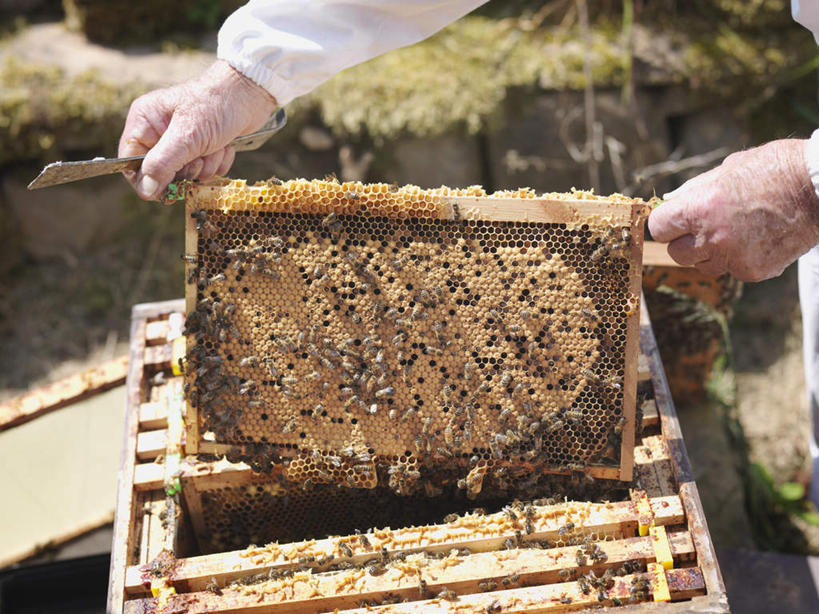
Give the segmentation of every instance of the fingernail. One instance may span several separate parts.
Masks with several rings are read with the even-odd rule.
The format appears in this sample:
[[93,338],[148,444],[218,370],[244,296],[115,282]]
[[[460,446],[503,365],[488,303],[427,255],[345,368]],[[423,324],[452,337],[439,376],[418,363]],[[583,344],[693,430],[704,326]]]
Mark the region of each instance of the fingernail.
[[126,180],[131,181],[135,179],[136,175],[136,171],[130,170],[126,170],[122,173]]
[[137,191],[147,198],[155,198],[159,189],[159,182],[149,175],[144,175],[137,184]]
[[679,190],[679,188],[678,188],[674,190],[663,194],[662,197],[663,200],[667,200],[673,197]]

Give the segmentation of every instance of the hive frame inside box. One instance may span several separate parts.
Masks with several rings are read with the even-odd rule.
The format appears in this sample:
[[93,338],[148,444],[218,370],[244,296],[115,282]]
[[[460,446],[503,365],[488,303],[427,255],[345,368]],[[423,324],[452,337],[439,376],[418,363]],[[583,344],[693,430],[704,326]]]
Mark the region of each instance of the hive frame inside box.
[[[642,258],[642,226],[647,214],[647,205],[595,200],[573,200],[460,197],[441,197],[435,202],[438,208],[435,219],[455,221],[468,214],[469,219],[493,222],[532,222],[548,224],[574,224],[603,220],[612,227],[626,226],[632,229],[630,244],[627,249],[629,266],[629,308],[624,356],[623,402],[622,411],[626,420],[619,452],[619,463],[614,466],[598,464],[585,466],[584,471],[595,477],[628,481],[632,478],[633,462],[633,427],[635,416],[636,383],[635,378],[639,328],[638,324]],[[197,255],[198,243],[197,221],[190,215],[195,209],[220,210],[217,201],[212,196],[220,187],[200,186],[188,195],[186,214],[186,254]],[[236,448],[235,441],[233,445],[203,439],[197,407],[189,403],[187,409],[187,432],[186,449],[188,453],[204,452],[221,454]],[[186,305],[189,314],[197,307],[197,285],[189,283],[186,289]],[[565,467],[538,464],[536,469],[554,473],[566,473]],[[189,279],[194,273],[194,264],[188,263]],[[375,453],[381,459],[388,457],[376,449]],[[412,450],[411,441],[406,441],[406,450]],[[195,343],[189,337],[189,350]]]
[[[273,604],[259,594],[225,591],[220,595],[203,591],[212,578],[222,587],[230,580],[283,566],[265,555],[236,552],[181,558],[166,577],[178,595],[149,598],[147,565],[166,547],[178,553],[192,546],[186,515],[197,513],[192,508],[164,527],[158,514],[163,498],[163,465],[154,461],[168,441],[162,436],[163,416],[162,401],[151,400],[148,378],[158,371],[170,372],[173,351],[165,341],[167,313],[183,311],[183,301],[137,306],[134,311],[125,435],[114,536],[108,606],[108,613],[159,611],[268,612],[308,612],[350,608],[351,600],[365,598],[343,590],[335,597],[311,602],[296,598]],[[647,313],[642,312],[639,380],[651,386],[654,398],[642,405],[644,433],[635,450],[636,485],[644,491],[657,524],[666,526],[670,548],[678,568],[664,574],[675,603],[641,603],[631,606],[628,611],[663,612],[729,612],[725,591]],[[571,567],[576,547],[546,551],[517,549],[497,557],[490,552],[479,553],[481,540],[461,538],[458,543],[471,542],[478,567],[432,563],[451,588],[462,594],[455,603],[432,599],[401,604],[377,609],[384,612],[437,611],[482,612],[495,601],[511,606],[500,611],[543,612],[574,610],[583,605],[596,606],[596,600],[586,600],[556,576],[560,566]],[[257,479],[246,466],[199,462],[189,457],[181,464],[182,483],[251,483]],[[598,514],[595,527],[614,522],[632,535],[641,521],[639,495]],[[636,537],[601,543],[612,562],[624,556],[652,559],[658,552],[641,550],[649,543]],[[507,577],[510,572],[520,574],[526,584],[538,584],[522,588],[503,588],[482,594],[473,592],[479,579]],[[372,597],[384,596],[385,586],[366,574],[359,588]],[[356,561],[361,557],[356,536],[341,538],[354,546]],[[628,576],[624,587],[619,581],[610,594],[628,594]],[[560,604],[557,597],[571,594],[576,598],[572,605]],[[482,541],[492,549],[497,548],[497,536]],[[296,549],[310,548],[311,541],[291,545]],[[531,560],[539,551],[550,556]],[[441,527],[426,528],[433,536]],[[447,550],[451,544],[434,547]],[[374,541],[379,531],[369,534]]]

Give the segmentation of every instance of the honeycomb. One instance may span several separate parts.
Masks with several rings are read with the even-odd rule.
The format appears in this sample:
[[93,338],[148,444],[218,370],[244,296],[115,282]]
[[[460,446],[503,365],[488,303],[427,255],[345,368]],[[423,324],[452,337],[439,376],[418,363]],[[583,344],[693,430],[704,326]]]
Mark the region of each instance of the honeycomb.
[[456,483],[473,494],[480,492],[488,472],[498,485],[516,481],[499,475],[498,467],[575,473],[599,466],[617,466],[632,453],[623,434],[634,427],[634,383],[627,362],[635,359],[644,203],[618,196],[603,199],[581,192],[538,196],[528,189],[485,194],[480,188],[423,190],[417,187],[299,180],[250,185],[238,180],[193,187],[187,198],[188,354],[189,451],[268,450],[265,463],[286,460],[291,481],[368,488],[387,486],[404,495],[428,488],[437,470],[454,470]]
[[[497,512],[496,516],[506,518],[509,502],[498,490],[497,497],[483,501],[478,509],[463,492],[450,485],[441,496],[429,497],[423,491],[409,496],[398,496],[388,487],[381,486],[371,489],[350,489],[328,484],[320,484],[305,488],[288,480],[277,467],[270,476],[246,476],[239,481],[221,483],[217,480],[199,484],[194,488],[187,484],[184,492],[189,505],[194,496],[193,508],[201,510],[201,527],[196,535],[203,553],[227,551],[269,543],[285,543],[324,538],[335,535],[351,535],[356,531],[372,530],[378,527],[412,527],[437,524],[470,511],[481,514]],[[552,538],[550,547],[575,545],[591,534],[597,542],[608,539],[606,532],[592,532],[582,526],[588,510],[603,501],[620,500],[628,496],[628,491],[552,490],[561,486],[552,482],[540,490],[551,495],[532,500],[546,516],[560,519],[559,524],[568,526]],[[526,529],[523,516],[517,513],[519,525],[510,528]],[[484,531],[499,526],[483,522]],[[522,508],[524,504],[517,500],[511,507]]]

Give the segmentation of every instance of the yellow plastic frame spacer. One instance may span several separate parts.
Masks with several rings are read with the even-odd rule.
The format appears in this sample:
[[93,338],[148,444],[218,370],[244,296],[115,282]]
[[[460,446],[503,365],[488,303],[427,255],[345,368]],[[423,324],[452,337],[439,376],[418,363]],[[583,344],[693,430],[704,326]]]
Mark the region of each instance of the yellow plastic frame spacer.
[[152,595],[157,599],[157,610],[163,609],[167,604],[172,595],[176,594],[175,588],[169,584],[167,578],[162,577],[160,578],[152,578],[150,587]]
[[639,536],[643,537],[648,535],[650,527],[654,527],[654,513],[649,500],[645,491],[639,490],[633,490],[631,496],[632,500],[636,506],[638,517],[638,532]]
[[183,367],[187,352],[186,339],[184,336],[173,338],[172,345],[172,356],[171,365],[173,374],[178,376],[183,374]]
[[652,577],[652,594],[654,602],[663,601],[671,601],[670,591],[664,567],[658,563],[648,563],[647,568],[649,573]]
[[656,562],[662,565],[664,569],[668,570],[673,569],[673,558],[670,544],[666,530],[664,526],[650,526],[649,532],[655,554]]

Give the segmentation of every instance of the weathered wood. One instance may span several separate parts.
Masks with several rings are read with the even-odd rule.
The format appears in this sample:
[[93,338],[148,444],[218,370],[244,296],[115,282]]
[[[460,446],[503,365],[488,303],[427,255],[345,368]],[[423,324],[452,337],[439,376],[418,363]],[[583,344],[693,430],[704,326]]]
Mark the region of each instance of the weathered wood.
[[136,511],[134,503],[133,474],[135,464],[138,426],[138,407],[141,401],[140,394],[144,390],[143,379],[144,336],[145,320],[141,315],[145,307],[135,306],[132,312],[130,336],[130,356],[127,387],[125,423],[121,460],[118,474],[117,503],[115,515],[108,591],[106,607],[107,614],[119,614],[123,611],[125,572],[128,564],[132,562],[129,557],[130,551],[134,548]]
[[657,409],[656,401],[652,399],[644,401],[641,407],[642,415],[642,422],[643,428],[652,427],[659,425],[659,415]]
[[153,371],[160,371],[170,370],[172,359],[172,347],[169,343],[145,348],[144,353],[144,366]]
[[[563,570],[577,570],[578,575],[588,574],[592,568],[599,576],[609,568],[617,570],[626,561],[653,562],[655,554],[650,537],[633,537],[624,539],[599,543],[600,550],[607,555],[606,561],[578,567],[576,559],[577,546],[567,546],[548,549],[517,549],[475,553],[467,555],[452,553],[444,559],[426,557],[422,552],[406,560],[418,565],[408,568],[402,563],[394,563],[387,574],[362,576],[360,580],[340,587],[335,573],[325,573],[330,583],[319,589],[329,597],[351,591],[367,599],[378,599],[386,593],[402,594],[417,589],[418,578],[413,576],[420,571],[433,594],[445,586],[459,592],[481,592],[480,583],[486,580],[500,582],[504,578],[518,573],[520,584],[550,584],[562,582],[559,572]],[[193,570],[190,566],[175,569],[171,581],[180,593],[206,590],[207,585],[214,580],[222,586],[266,569],[239,572],[229,567],[200,569],[196,575],[190,575]],[[678,563],[691,560],[695,553],[692,540],[687,532],[670,533],[669,542],[673,557]],[[148,596],[148,587],[144,586],[144,573],[137,568],[129,569],[128,578],[136,580],[138,571],[143,584],[140,591],[129,585],[126,590],[134,589],[134,596]],[[410,574],[409,583],[402,580]]]
[[152,402],[142,403],[139,408],[139,424],[140,430],[153,430],[167,427],[167,404],[158,402]]
[[630,248],[629,286],[630,292],[629,316],[626,323],[626,338],[623,392],[623,414],[626,419],[625,427],[623,427],[620,454],[620,480],[629,481],[633,478],[634,460],[637,379],[639,368],[639,315],[642,297],[641,293],[642,283],[643,215],[647,215],[647,210],[634,208],[630,221],[632,238]]
[[[181,472],[180,477],[183,483],[183,488],[195,478],[197,489],[207,489],[251,483],[258,479],[256,474],[252,473],[249,466],[244,463],[233,464],[223,459],[215,462],[200,462],[194,457],[183,457],[180,466]],[[138,463],[135,468],[134,479],[134,488],[139,491],[151,490],[161,488],[163,483],[163,466],[154,462]]]
[[680,426],[651,325],[650,317],[647,309],[642,309],[641,314],[641,348],[649,359],[652,372],[652,380],[664,441],[668,449],[673,473],[679,488],[679,492],[686,509],[688,525],[697,548],[699,564],[702,570],[708,592],[723,611],[728,611],[726,591],[710,536],[690,463],[685,447]]
[[678,264],[668,253],[667,248],[667,244],[654,241],[644,241],[643,260],[644,267],[653,266],[677,268],[693,268]]
[[[362,614],[373,610],[369,607],[356,608],[370,593],[356,591],[357,586],[379,579],[372,579],[364,573],[347,585],[335,578],[309,575],[298,575],[288,581],[284,590],[265,592],[264,585],[225,589],[218,596],[208,592],[189,593],[171,596],[167,605],[169,611],[184,611],[190,614],[215,611],[236,614],[287,612],[303,613],[332,610],[349,614]],[[403,574],[395,583],[405,584],[407,588],[390,591],[383,590],[376,594],[385,598],[388,592],[408,595],[420,600],[377,607],[379,612],[400,613],[432,612],[485,613],[497,606],[501,612],[563,612],[601,605],[595,590],[585,595],[577,582],[567,582],[455,596],[450,601],[438,596],[427,582],[428,592],[420,593],[418,580],[427,576],[424,570],[419,574]],[[668,570],[666,577],[673,600],[688,598],[703,593],[704,585],[701,573],[696,568]],[[603,604],[612,605],[612,597],[627,603],[635,574],[614,578],[614,584],[603,599]],[[129,613],[152,611],[152,599],[129,602]],[[335,582],[338,593],[324,596],[322,583],[326,583],[331,591]],[[350,588],[354,589],[348,594],[341,593]],[[380,581],[384,582],[388,579],[385,574]],[[447,588],[457,593],[457,589]]]
[[168,319],[162,319],[146,323],[146,345],[150,346],[163,344],[167,342],[167,337],[170,330]]
[[149,563],[157,556],[164,546],[164,528],[162,515],[165,509],[164,494],[160,491],[146,492],[141,506],[142,520],[141,543],[139,557],[139,564],[144,565]]
[[124,383],[128,372],[128,356],[124,355],[51,384],[38,388],[0,404],[0,432],[26,422]]
[[[200,452],[200,433],[198,408],[186,400],[185,408],[186,414],[186,429],[185,452],[189,454],[196,454]],[[196,310],[197,294],[197,289],[195,277],[198,271],[198,266],[193,262],[186,262],[185,268],[186,272],[185,299],[186,313],[192,313]],[[198,259],[198,233],[195,220],[191,215],[185,215],[185,254]],[[189,335],[186,341],[187,345],[186,349],[190,353],[196,341]]]
[[24,549],[0,552],[0,570],[31,558],[52,551],[73,540],[112,523],[113,519],[113,514],[109,512],[73,528],[69,531],[54,536],[46,541],[38,543]]
[[154,459],[165,453],[167,438],[167,430],[163,429],[157,430],[138,432],[137,441],[136,457],[141,460]]
[[[271,570],[287,570],[299,565],[299,557],[319,556],[326,548],[331,556],[342,557],[341,542],[350,545],[353,562],[360,564],[375,557],[383,539],[389,553],[428,551],[446,553],[452,548],[469,547],[473,553],[459,561],[429,558],[423,568],[434,571],[435,578],[424,576],[431,590],[422,601],[418,593],[418,574],[405,573],[407,577],[397,581],[398,588],[417,601],[378,608],[386,612],[447,611],[483,613],[496,599],[505,611],[548,612],[597,606],[596,592],[584,597],[574,582],[565,585],[579,594],[571,604],[562,604],[547,596],[558,590],[557,565],[577,566],[571,562],[578,547],[500,550],[505,536],[514,537],[512,524],[499,533],[489,535],[490,516],[485,516],[480,526],[453,531],[451,525],[396,529],[388,534],[378,530],[365,534],[373,548],[365,549],[353,536],[179,559],[170,580],[179,592],[193,591],[174,597],[168,607],[193,612],[212,610],[220,612],[313,612],[326,609],[358,607],[363,599],[377,601],[393,590],[399,572],[391,570],[379,577],[363,573],[340,591],[321,597],[313,593],[312,582],[335,575],[318,569],[307,581],[294,580],[282,603],[264,594],[261,588],[224,589],[222,596],[201,592],[212,577],[221,585]],[[716,566],[694,483],[674,486],[678,468],[674,456],[679,451],[665,443],[667,416],[675,417],[673,406],[664,405],[671,399],[661,390],[656,402],[659,418],[644,416],[644,425],[659,424],[661,436],[644,436],[635,452],[635,474],[650,470],[651,481],[648,495],[668,491],[683,493],[682,497],[655,498],[651,504],[659,525],[667,527],[677,564],[688,565],[692,559],[704,567],[671,570],[667,576],[673,599],[684,599],[707,593],[707,601],[701,602],[715,612],[728,612],[722,587],[708,584]],[[197,494],[225,486],[248,485],[265,477],[252,473],[246,465],[233,465],[222,459],[219,463],[200,462],[190,455],[181,462],[183,493],[186,483],[195,484]],[[478,582],[516,572],[526,584],[546,582],[550,584],[475,594],[462,594],[456,603],[429,598],[443,586],[460,593],[476,591]],[[632,520],[612,529],[615,540],[600,543],[611,563],[630,548],[640,549],[644,538],[629,537],[636,533],[636,513],[630,501],[609,504],[631,508]],[[133,599],[148,595],[140,566],[133,564],[126,571],[127,612],[155,611],[156,599]],[[163,465],[156,463],[140,463],[135,466],[133,493],[162,488]],[[656,391],[656,369],[661,367],[655,345],[647,344],[643,333],[641,340]],[[541,539],[567,518],[558,514],[538,525],[530,538]],[[640,611],[681,611],[669,605],[650,602],[633,606]],[[605,523],[601,514],[583,519],[583,530]],[[628,602],[629,581],[624,586],[624,602]],[[622,579],[618,578],[610,596],[614,597]],[[150,407],[145,411],[146,425],[149,418]],[[680,525],[690,527],[690,532],[680,530]],[[685,548],[676,548],[682,540]]]
[[[586,199],[531,198],[478,197],[474,196],[429,196],[424,199],[430,203],[438,203],[438,210],[429,212],[429,217],[440,219],[473,219],[491,221],[536,222],[540,223],[581,224],[595,223],[607,226],[629,224],[636,213],[645,219],[651,207],[643,202],[632,203],[603,198]],[[198,185],[189,195],[187,203],[192,208],[210,210],[219,209],[223,206],[214,195],[223,194],[223,187],[218,185]],[[255,203],[257,195],[261,195],[263,187],[246,186],[241,189],[249,195],[249,200]],[[291,210],[283,205],[277,208],[268,204],[263,207],[267,211],[280,211]],[[196,250],[185,249],[187,254],[195,254]],[[399,211],[392,215],[399,218],[404,212]],[[459,212],[455,211],[454,205],[458,206]],[[386,210],[383,215],[391,215]]]
[[[383,547],[391,554],[423,551],[432,552],[448,552],[454,548],[468,548],[473,552],[483,552],[502,549],[507,539],[516,539],[516,532],[522,529],[521,520],[512,521],[504,512],[485,516],[469,514],[449,524],[377,530],[365,534],[366,542],[355,536],[298,542],[248,550],[180,559],[175,567],[174,579],[217,576],[229,571],[241,575],[251,575],[265,569],[281,570],[291,568],[303,557],[344,557],[344,544],[352,553],[350,560],[360,564],[381,553]],[[571,521],[576,525],[578,534],[605,535],[620,539],[637,533],[638,513],[631,501],[603,504],[569,503],[550,506],[535,506],[535,514],[532,518],[533,532],[526,538],[535,541],[547,540],[553,542],[561,537],[561,528]],[[672,526],[683,522],[682,505],[678,496],[651,499],[650,503],[657,525]],[[128,591],[138,590],[142,582],[139,568],[128,568],[126,585]]]

